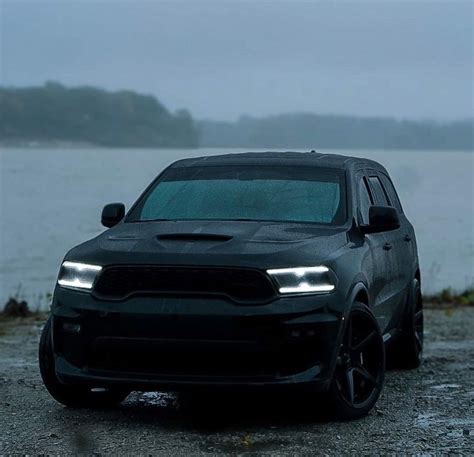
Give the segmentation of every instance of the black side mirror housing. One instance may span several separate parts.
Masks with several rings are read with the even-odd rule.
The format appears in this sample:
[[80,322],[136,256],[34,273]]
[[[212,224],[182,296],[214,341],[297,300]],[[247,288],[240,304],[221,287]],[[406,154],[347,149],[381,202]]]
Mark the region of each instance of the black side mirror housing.
[[124,218],[125,214],[125,205],[122,203],[113,203],[105,205],[102,212],[101,221],[102,225],[109,228],[112,227],[118,223]]
[[369,209],[369,225],[360,225],[360,230],[365,234],[382,232],[394,230],[398,229],[400,226],[400,222],[397,210],[393,207],[383,206],[371,206]]

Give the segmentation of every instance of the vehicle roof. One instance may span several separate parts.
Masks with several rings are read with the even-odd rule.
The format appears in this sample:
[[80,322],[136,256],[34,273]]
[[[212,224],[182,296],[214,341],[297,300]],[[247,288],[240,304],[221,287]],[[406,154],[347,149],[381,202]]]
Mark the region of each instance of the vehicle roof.
[[172,168],[211,166],[313,166],[325,168],[347,169],[359,164],[369,166],[375,168],[384,169],[380,164],[372,160],[362,158],[336,154],[326,154],[314,152],[279,152],[269,151],[267,152],[256,152],[234,153],[218,155],[213,155],[179,160],[171,165]]

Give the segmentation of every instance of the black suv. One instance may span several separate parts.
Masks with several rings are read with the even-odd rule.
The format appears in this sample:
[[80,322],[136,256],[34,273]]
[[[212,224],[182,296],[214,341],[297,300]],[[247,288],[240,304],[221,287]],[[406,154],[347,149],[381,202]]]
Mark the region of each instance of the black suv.
[[405,216],[390,177],[384,167],[374,161],[338,155],[269,152],[233,154],[180,160],[168,167],[150,185],[126,215],[123,203],[108,204],[103,210],[102,223],[111,229],[69,251],[61,265],[50,316],[42,334],[40,345],[40,369],[46,387],[55,399],[68,406],[98,406],[118,404],[133,390],[165,390],[178,391],[201,388],[256,387],[307,387],[309,395],[323,390],[340,418],[355,418],[367,413],[375,404],[383,384],[386,357],[392,366],[414,368],[420,364],[423,338],[423,320],[418,257],[413,227]]

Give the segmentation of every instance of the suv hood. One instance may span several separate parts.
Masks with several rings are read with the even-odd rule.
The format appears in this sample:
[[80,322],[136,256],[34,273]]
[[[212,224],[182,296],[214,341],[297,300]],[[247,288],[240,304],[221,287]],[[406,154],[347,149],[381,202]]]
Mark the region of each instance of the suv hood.
[[122,223],[104,232],[97,237],[71,250],[65,258],[69,260],[96,263],[100,265],[125,264],[197,265],[242,266],[260,268],[274,268],[290,266],[317,264],[332,256],[347,243],[346,230],[342,228],[324,227],[306,224],[242,221],[158,221],[154,222],[144,222]]

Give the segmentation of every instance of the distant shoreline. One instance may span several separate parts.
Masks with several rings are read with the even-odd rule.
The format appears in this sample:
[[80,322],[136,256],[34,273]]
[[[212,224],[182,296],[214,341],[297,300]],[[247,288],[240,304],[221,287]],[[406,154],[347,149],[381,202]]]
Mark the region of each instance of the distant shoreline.
[[31,149],[54,148],[82,149],[91,148],[103,148],[103,146],[98,146],[91,143],[84,142],[80,142],[48,140],[9,140],[7,141],[0,141],[0,148],[9,148],[16,149],[14,148],[22,149],[26,148]]
[[113,92],[91,86],[68,87],[56,82],[49,81],[42,86],[14,88],[0,86],[0,147],[112,148],[177,149],[212,148],[281,149],[284,144],[288,149],[387,150],[446,150],[461,151],[474,149],[474,118],[445,121],[399,119],[382,116],[367,116],[332,114],[319,114],[308,112],[291,112],[258,117],[243,115],[234,121],[195,119],[185,108],[172,112],[153,96],[127,90]]
[[199,149],[200,146],[189,147],[179,146],[152,146],[154,145],[146,146],[108,146],[86,142],[56,140],[52,139],[50,140],[16,140],[0,141],[0,149],[46,149],[44,148],[53,149],[102,149],[106,150],[115,149],[142,149],[146,150],[153,149]]
[[[69,149],[73,150],[82,149],[124,150],[130,149],[137,150],[150,150],[173,149],[180,150],[187,149],[191,150],[206,149],[238,149],[243,151],[260,150],[290,151],[295,150],[308,150],[313,149],[343,151],[348,149],[344,147],[339,147],[309,148],[284,146],[276,147],[269,147],[241,146],[237,145],[231,146],[212,146],[200,145],[193,147],[155,146],[107,146],[84,142],[80,142],[57,140],[16,140],[0,141],[0,149]],[[459,149],[453,148],[440,149],[397,147],[399,148],[387,147],[361,147],[352,147],[351,150],[365,151],[378,151],[382,150],[393,151],[411,151],[422,152],[449,151],[463,152],[470,153],[474,152],[474,148],[470,149],[460,148]]]

